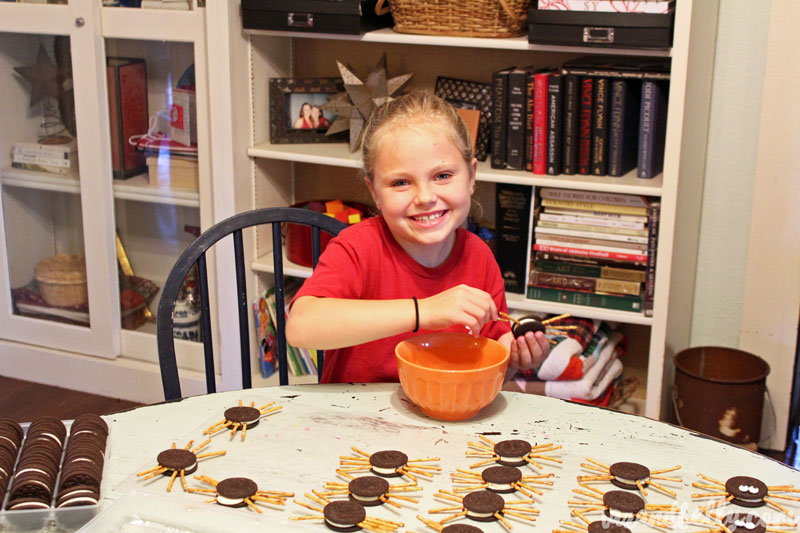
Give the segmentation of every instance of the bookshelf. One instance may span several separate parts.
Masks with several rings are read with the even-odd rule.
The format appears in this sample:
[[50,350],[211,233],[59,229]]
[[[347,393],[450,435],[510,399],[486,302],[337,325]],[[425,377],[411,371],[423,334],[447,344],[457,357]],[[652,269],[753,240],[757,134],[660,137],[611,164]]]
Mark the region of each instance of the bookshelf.
[[[584,176],[540,176],[521,171],[491,169],[487,160],[478,166],[476,197],[490,219],[493,215],[493,184],[505,183],[645,195],[660,198],[662,206],[653,316],[529,300],[519,295],[508,295],[509,307],[520,310],[554,312],[618,322],[638,340],[636,357],[630,357],[631,372],[643,383],[638,395],[643,405],[642,414],[655,418],[670,418],[670,394],[673,373],[672,356],[689,345],[689,338],[711,84],[718,5],[716,1],[686,0],[677,4],[673,48],[668,51],[655,51],[530,45],[525,37],[510,39],[479,39],[400,34],[386,28],[357,36],[249,30],[238,40],[239,14],[227,9],[230,62],[233,123],[248,125],[246,130],[233,131],[234,166],[247,171],[252,181],[245,186],[251,194],[239,194],[231,204],[247,208],[286,205],[314,199],[331,198],[364,201],[366,194],[358,177],[359,157],[342,144],[269,144],[268,78],[275,77],[338,77],[336,59],[350,64],[358,74],[367,72],[385,52],[388,76],[414,72],[409,88],[432,88],[437,75],[489,82],[492,71],[509,65],[556,66],[573,57],[590,53],[661,56],[672,59],[664,173],[651,180],[638,179],[632,173],[620,178]],[[267,283],[272,258],[266,256],[268,235],[259,235],[249,244],[254,285]],[[290,265],[286,266],[294,275],[307,276],[307,270]]]

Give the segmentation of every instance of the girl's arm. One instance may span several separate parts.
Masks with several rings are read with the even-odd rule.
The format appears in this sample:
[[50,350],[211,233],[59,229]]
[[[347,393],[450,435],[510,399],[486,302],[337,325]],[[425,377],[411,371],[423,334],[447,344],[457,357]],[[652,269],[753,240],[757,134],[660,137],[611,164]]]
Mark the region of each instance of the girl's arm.
[[[326,350],[352,346],[415,330],[416,312],[412,297],[393,300],[370,300],[323,298],[311,296],[300,296],[292,305],[286,325],[287,341],[294,346]],[[467,326],[476,337],[485,324],[497,318],[497,309],[491,296],[484,291],[465,285],[458,285],[431,297],[418,299],[420,330],[442,330],[454,325]]]

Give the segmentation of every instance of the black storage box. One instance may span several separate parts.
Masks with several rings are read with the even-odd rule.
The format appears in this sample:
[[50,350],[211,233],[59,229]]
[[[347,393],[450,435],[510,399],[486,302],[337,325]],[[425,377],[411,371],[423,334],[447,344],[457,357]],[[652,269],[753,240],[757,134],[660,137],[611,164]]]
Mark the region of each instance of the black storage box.
[[547,45],[586,46],[628,48],[669,49],[672,44],[672,38],[674,11],[667,14],[629,13],[589,11],[573,11],[539,10],[535,6],[528,9],[529,34],[529,43]]
[[378,15],[375,11],[376,0],[241,0],[243,29],[281,30],[285,31],[358,35],[364,32],[393,25],[391,14]]

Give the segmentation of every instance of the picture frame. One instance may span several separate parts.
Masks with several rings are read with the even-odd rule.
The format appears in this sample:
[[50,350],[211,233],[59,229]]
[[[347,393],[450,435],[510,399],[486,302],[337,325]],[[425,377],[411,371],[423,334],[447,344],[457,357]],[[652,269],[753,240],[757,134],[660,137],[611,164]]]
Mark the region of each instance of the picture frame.
[[434,93],[452,104],[457,108],[478,110],[480,113],[475,151],[475,157],[480,161],[484,161],[488,157],[490,142],[492,115],[492,93],[491,84],[454,78],[439,76],[436,80]]
[[[331,135],[325,134],[335,118],[335,114],[328,111],[320,111],[318,107],[336,94],[344,91],[344,84],[342,78],[269,78],[270,143],[274,144],[348,142],[348,131],[341,132]],[[312,114],[321,119],[312,118]],[[317,107],[315,114],[313,107]]]

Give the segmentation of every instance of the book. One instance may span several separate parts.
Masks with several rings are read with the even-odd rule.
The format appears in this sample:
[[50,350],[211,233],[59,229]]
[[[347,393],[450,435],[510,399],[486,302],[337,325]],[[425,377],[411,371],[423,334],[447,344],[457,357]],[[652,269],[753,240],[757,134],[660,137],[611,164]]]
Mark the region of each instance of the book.
[[534,115],[535,93],[535,72],[529,71],[526,80],[526,112],[525,135],[525,171],[533,172],[533,150],[534,128]]
[[547,99],[549,78],[553,71],[542,71],[535,73],[534,81],[534,120],[533,143],[533,166],[532,170],[534,174],[546,174],[547,127],[547,116],[548,104]]
[[275,329],[267,309],[267,295],[265,290],[265,293],[257,297],[253,303],[254,321],[256,336],[258,347],[258,362],[262,377],[266,378],[275,373],[278,365],[277,348],[275,341]]
[[532,198],[532,187],[524,185],[497,183],[496,188],[496,203],[495,207],[497,240],[496,241],[496,258],[504,280],[506,291],[516,293],[524,293],[527,267],[527,245],[530,241],[529,237],[530,229],[530,213]]
[[559,175],[562,170],[562,148],[563,142],[562,138],[563,124],[563,77],[560,73],[554,72],[548,79],[547,104],[547,140],[546,163],[546,173],[550,175]]
[[579,305],[624,311],[641,312],[642,306],[642,299],[640,296],[624,295],[611,295],[591,293],[546,287],[529,286],[527,290],[527,298],[561,303]]
[[638,178],[651,179],[662,172],[664,155],[667,111],[667,92],[668,88],[666,84],[655,80],[645,79],[642,83],[642,89],[638,143],[637,174]]
[[652,316],[653,312],[657,253],[658,235],[660,220],[660,201],[654,201],[649,208],[649,215],[648,228],[649,232],[648,245],[648,255],[645,272],[645,287],[643,300],[643,304],[645,316]]
[[598,233],[604,234],[605,233],[621,235],[628,235],[642,237],[647,237],[647,229],[632,229],[589,224],[580,224],[576,223],[555,221],[549,220],[550,216],[555,216],[561,218],[560,215],[551,215],[544,213],[539,215],[538,226],[545,228],[557,228]]
[[578,137],[577,168],[576,167],[577,174],[588,175],[591,173],[591,166],[592,156],[591,149],[592,131],[593,89],[594,79],[591,77],[582,77],[580,81],[580,97]]
[[553,187],[540,187],[539,192],[541,198],[571,200],[587,202],[645,207],[649,206],[650,202],[647,197],[639,195],[570,189],[565,189]]
[[12,153],[18,153],[24,155],[37,156],[47,158],[69,159],[72,155],[77,153],[77,142],[75,138],[60,137],[56,140],[63,140],[67,142],[54,142],[43,138],[41,142],[35,141],[21,141],[15,142],[12,149]]
[[525,138],[526,104],[525,100],[527,75],[530,67],[514,68],[508,73],[507,102],[506,147],[506,165],[508,169],[523,170],[525,165]]
[[21,153],[14,151],[12,154],[12,162],[32,164],[45,166],[58,167],[66,169],[75,168],[77,167],[77,154],[72,154],[72,156],[62,157],[52,156],[54,157],[48,157],[40,155],[33,155]]
[[562,174],[574,175],[577,171],[577,157],[578,133],[580,109],[580,81],[578,76],[570,74],[571,75],[563,75],[563,127],[562,135],[563,139],[562,158]]
[[643,206],[636,206],[602,203],[598,202],[550,198],[542,198],[541,205],[547,207],[562,207],[585,211],[591,211],[615,213],[631,215],[647,216],[647,208]]
[[607,77],[597,77],[594,81],[593,94],[591,148],[591,175],[602,176],[607,175],[607,152],[609,125],[610,93],[609,86],[611,80]]
[[600,77],[629,78],[642,79],[646,78],[668,80],[670,76],[670,60],[666,58],[659,58],[640,56],[631,56],[625,57],[605,55],[586,55],[564,62],[561,69],[563,74],[573,74],[581,76]]
[[641,81],[618,78],[611,81],[611,101],[609,115],[608,157],[608,176],[619,177],[624,175],[636,167],[637,161],[638,134],[641,91]]
[[626,243],[633,243],[643,245],[648,244],[648,236],[643,236],[622,234],[613,232],[606,232],[576,229],[570,228],[563,228],[544,225],[541,222],[536,225],[536,232],[543,235],[547,234],[580,237],[592,239],[602,239],[610,241],[616,241]]
[[647,245],[588,238],[542,233],[542,230],[537,228],[534,235],[538,244],[562,246],[572,246],[619,253],[637,253],[646,254],[647,249]]
[[506,168],[506,157],[507,141],[506,137],[507,105],[508,75],[514,67],[510,67],[496,71],[492,74],[492,98],[493,102],[492,115],[491,168],[502,169]]
[[45,165],[33,163],[24,163],[12,161],[11,166],[14,168],[39,172],[43,172],[59,174],[69,174],[74,170],[70,167],[65,167]]
[[574,276],[594,277],[599,278],[620,280],[636,282],[640,283],[645,281],[645,271],[638,269],[573,263],[556,260],[534,259],[533,264],[533,269],[540,272],[544,272]]
[[110,121],[113,177],[117,179],[126,179],[146,171],[145,156],[129,142],[130,138],[147,134],[149,129],[149,120],[146,65],[144,59],[124,57],[106,57],[106,67]]
[[566,254],[607,259],[613,259],[638,263],[646,263],[648,255],[639,253],[628,253],[600,250],[595,247],[583,247],[579,245],[564,246],[560,245],[543,244],[538,242],[534,244],[534,251],[550,252],[560,254]]
[[544,251],[534,251],[533,256],[534,260],[539,261],[555,261],[577,265],[598,266],[606,266],[616,268],[634,269],[644,271],[646,265],[645,262],[635,262],[605,258],[548,252]]
[[575,209],[557,206],[548,206],[545,211],[547,213],[569,216],[584,217],[590,217],[605,220],[610,220],[630,222],[636,222],[647,223],[647,215],[633,215],[604,211],[600,211],[580,209]]
[[531,275],[529,284],[539,287],[548,287],[573,290],[596,293],[628,295],[639,296],[642,288],[641,283],[636,281],[629,281],[591,277],[567,275],[556,273],[533,271]]

